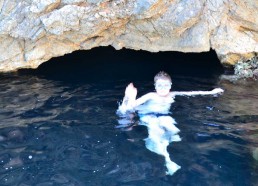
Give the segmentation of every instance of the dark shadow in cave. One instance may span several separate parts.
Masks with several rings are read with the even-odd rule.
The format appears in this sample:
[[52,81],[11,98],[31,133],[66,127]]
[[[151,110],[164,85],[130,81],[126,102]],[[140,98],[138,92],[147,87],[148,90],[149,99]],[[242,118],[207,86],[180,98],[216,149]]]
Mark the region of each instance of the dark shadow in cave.
[[40,76],[48,79],[70,81],[72,82],[77,81],[87,81],[85,82],[108,80],[128,79],[132,80],[148,80],[154,76],[159,71],[163,70],[172,75],[176,75],[206,77],[213,77],[222,74],[224,70],[217,57],[215,51],[199,53],[166,52],[153,53],[145,51],[136,51],[127,49],[117,50],[111,47],[100,47],[85,51],[76,51],[70,54],[67,54],[61,57],[52,58],[52,59],[42,64],[36,70],[28,69],[19,70],[19,74],[21,75],[25,73]]

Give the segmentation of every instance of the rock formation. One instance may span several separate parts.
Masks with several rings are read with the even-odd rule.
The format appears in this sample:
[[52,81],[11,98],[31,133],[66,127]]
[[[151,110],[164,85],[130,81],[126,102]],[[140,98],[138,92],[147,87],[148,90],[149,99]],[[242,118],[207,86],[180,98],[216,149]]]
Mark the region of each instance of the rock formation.
[[223,64],[233,65],[240,60],[248,60],[254,57],[258,51],[258,0],[0,0],[0,39],[1,43],[0,54],[0,71],[10,71],[22,68],[36,68],[42,63],[53,57],[60,56],[78,50],[88,50],[94,47],[110,45],[117,49],[126,48],[137,50],[145,50],[153,52],[166,51],[199,52],[208,51],[213,48]]

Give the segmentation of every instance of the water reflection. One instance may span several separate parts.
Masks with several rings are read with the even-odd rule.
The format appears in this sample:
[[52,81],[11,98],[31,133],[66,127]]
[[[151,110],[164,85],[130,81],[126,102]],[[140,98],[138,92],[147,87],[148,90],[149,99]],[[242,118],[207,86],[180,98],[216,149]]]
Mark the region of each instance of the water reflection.
[[[27,76],[19,76],[1,77],[0,86],[0,181],[1,185],[134,185],[255,185],[258,180],[257,142],[258,132],[257,127],[258,115],[257,83],[251,82],[244,85],[222,83],[218,86],[225,88],[225,93],[220,97],[198,96],[188,99],[184,97],[177,97],[170,110],[174,113],[164,112],[160,113],[144,107],[138,109],[137,114],[132,113],[120,118],[118,126],[122,129],[114,130],[114,126],[117,125],[117,117],[114,113],[117,108],[117,100],[122,97],[125,81],[97,83],[77,83],[73,84],[29,75]],[[193,82],[190,78],[175,78],[176,90],[210,89],[214,86],[209,79],[196,78]],[[165,176],[165,172],[170,170],[169,163],[165,158],[168,154],[171,161],[182,167],[172,176]],[[137,83],[144,84],[142,92],[149,90],[153,85],[147,81]],[[174,140],[178,134],[183,140],[177,144]],[[180,125],[175,125],[174,117]],[[176,170],[171,168],[172,172]]]
[[1,108],[0,113],[0,119],[5,123],[1,122],[1,127],[11,126],[15,125],[19,126],[31,123],[45,120],[49,120],[55,117],[59,113],[61,108],[56,107],[48,108],[49,105],[55,102],[59,104],[69,98],[70,96],[64,91],[65,87],[61,85],[61,83],[55,81],[51,81],[43,79],[34,76],[26,77],[13,78],[15,79],[11,82],[9,78],[2,78],[0,82],[0,94],[1,100],[0,104]]
[[[99,107],[99,103],[103,97],[111,95],[110,90],[104,90],[105,94],[104,95],[98,94],[101,90],[97,89],[98,85],[84,84],[74,84],[64,83],[61,81],[55,81],[42,78],[35,76],[31,76],[5,76],[1,77],[0,86],[0,95],[1,99],[0,106],[0,126],[1,128],[13,126],[24,126],[35,123],[53,121],[60,124],[81,123],[86,120],[89,122],[92,120],[96,120],[96,118],[92,118],[90,114],[95,114],[96,117],[104,110]],[[92,102],[96,103],[94,106]]]

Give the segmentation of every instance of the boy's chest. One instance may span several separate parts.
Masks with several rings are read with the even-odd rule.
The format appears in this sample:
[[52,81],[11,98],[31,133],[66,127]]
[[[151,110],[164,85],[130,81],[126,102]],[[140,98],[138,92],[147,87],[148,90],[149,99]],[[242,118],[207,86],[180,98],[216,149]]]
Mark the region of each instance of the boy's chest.
[[170,104],[174,102],[174,98],[170,96],[163,97],[159,96],[156,96],[153,101],[157,103],[164,104]]

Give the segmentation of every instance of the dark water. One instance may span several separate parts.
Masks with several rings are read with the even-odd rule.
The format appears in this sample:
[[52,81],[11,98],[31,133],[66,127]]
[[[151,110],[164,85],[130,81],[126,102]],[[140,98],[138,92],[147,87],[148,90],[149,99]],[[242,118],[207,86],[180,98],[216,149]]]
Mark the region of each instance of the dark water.
[[[220,81],[218,77],[223,71],[216,58],[215,53],[195,54],[165,53],[152,54],[145,52],[121,51],[115,52],[111,48],[105,49],[95,49],[90,52],[77,52],[62,58],[57,58],[35,70],[24,70],[14,73],[0,75],[0,185],[24,186],[31,185],[45,186],[54,185],[165,185],[257,185],[258,181],[258,162],[253,157],[253,152],[258,146],[258,91],[257,82],[247,82],[235,84]],[[173,79],[173,90],[210,90],[216,87],[222,87],[226,92],[218,97],[211,96],[177,97],[171,109],[173,118],[177,121],[182,141],[169,144],[168,149],[171,159],[182,167],[172,176],[165,175],[164,158],[146,149],[143,139],[148,136],[146,126],[135,126],[129,129],[115,129],[118,117],[115,113],[118,105],[123,96],[125,86],[132,80],[141,95],[153,90],[153,76],[160,70],[164,70],[171,74]]]

